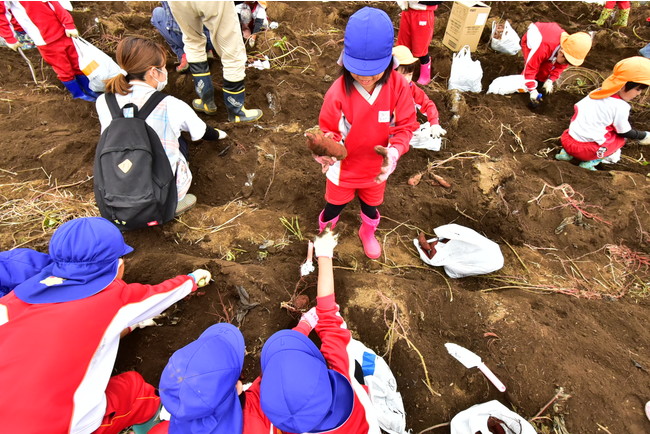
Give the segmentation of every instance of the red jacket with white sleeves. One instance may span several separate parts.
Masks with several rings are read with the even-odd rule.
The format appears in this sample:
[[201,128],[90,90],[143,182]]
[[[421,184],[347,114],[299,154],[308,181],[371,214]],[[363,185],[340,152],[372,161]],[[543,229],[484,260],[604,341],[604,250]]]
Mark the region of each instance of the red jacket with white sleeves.
[[526,63],[523,72],[528,90],[534,90],[537,86],[537,81],[542,82],[548,80],[554,81],[558,79],[561,74],[569,65],[568,63],[560,64],[556,62],[557,53],[560,47],[560,40],[562,33],[567,33],[556,23],[548,23],[538,22],[530,25],[528,30],[522,39],[521,43],[523,55]]
[[347,150],[347,157],[331,166],[327,173],[327,178],[336,185],[347,188],[366,188],[376,185],[374,179],[379,173],[384,159],[374,151],[374,146],[391,146],[396,148],[401,156],[408,151],[413,131],[418,128],[412,94],[407,82],[400,74],[393,72],[386,83],[377,86],[371,96],[356,82],[350,94],[346,94],[343,77],[339,77],[332,85],[325,95],[319,118],[320,129],[325,133],[332,132],[334,140],[342,141]]
[[191,276],[182,275],[156,285],[128,284],[116,278],[107,288],[92,296],[78,300],[59,303],[29,304],[18,299],[13,292],[0,299],[0,431],[8,433],[35,434],[48,433],[90,433],[99,427],[106,410],[105,390],[116,358],[121,331],[159,313],[197,288]]
[[62,7],[59,2],[55,1],[41,2],[43,1],[20,1],[12,0],[10,1],[0,1],[0,34],[8,43],[12,44],[17,42],[13,27],[10,22],[12,15],[37,46],[44,45],[56,41],[65,35],[65,30],[75,29],[75,25],[71,14]]

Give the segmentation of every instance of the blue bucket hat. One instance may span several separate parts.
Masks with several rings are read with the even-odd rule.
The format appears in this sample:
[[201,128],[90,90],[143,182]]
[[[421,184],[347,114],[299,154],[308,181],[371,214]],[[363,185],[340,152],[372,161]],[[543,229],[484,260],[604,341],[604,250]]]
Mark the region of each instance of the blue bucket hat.
[[241,374],[245,352],[244,338],[238,328],[228,323],[220,323],[207,328],[197,340],[178,350],[172,355],[162,373],[159,388],[162,403],[172,416],[169,427],[169,434],[226,434],[241,433],[243,429],[243,421],[242,410],[236,389],[236,384]]
[[77,218],[65,223],[54,232],[49,244],[49,252],[52,262],[37,274],[15,287],[14,292],[19,299],[29,304],[55,303],[77,300],[89,297],[105,289],[117,276],[119,258],[134,250],[124,242],[122,234],[114,224],[101,217]]
[[370,7],[364,7],[350,17],[346,26],[344,38],[343,65],[349,71],[360,76],[373,76],[385,71],[392,60],[392,51],[394,36],[394,29],[391,20],[384,11]]
[[341,426],[349,417],[352,411],[354,400],[354,393],[350,382],[344,375],[328,368],[323,355],[310,339],[301,333],[293,330],[283,330],[272,335],[262,348],[261,361],[262,376],[260,388],[260,398],[262,410],[273,424],[282,431],[296,433],[314,433],[328,431]]
[[27,248],[18,248],[8,251],[0,252],[0,297],[6,294],[19,284],[38,273],[45,267],[49,265],[52,261],[49,255]]

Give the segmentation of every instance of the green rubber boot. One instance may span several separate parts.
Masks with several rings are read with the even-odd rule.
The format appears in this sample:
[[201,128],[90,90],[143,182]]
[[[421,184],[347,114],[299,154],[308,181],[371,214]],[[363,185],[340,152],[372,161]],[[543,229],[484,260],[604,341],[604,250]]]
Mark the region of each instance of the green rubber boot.
[[600,16],[598,20],[592,22],[598,25],[599,26],[603,26],[604,24],[611,15],[613,11],[613,9],[603,8],[603,9]]
[[555,159],[557,160],[564,161],[570,161],[574,158],[572,156],[567,153],[563,148],[559,153],[555,155]]
[[596,166],[602,162],[602,159],[597,159],[595,160],[586,161],[579,163],[579,167],[592,171],[597,171]]
[[629,17],[630,10],[629,8],[627,9],[621,9],[618,11],[618,15],[617,20],[614,24],[614,26],[621,27],[625,27],[627,26]]

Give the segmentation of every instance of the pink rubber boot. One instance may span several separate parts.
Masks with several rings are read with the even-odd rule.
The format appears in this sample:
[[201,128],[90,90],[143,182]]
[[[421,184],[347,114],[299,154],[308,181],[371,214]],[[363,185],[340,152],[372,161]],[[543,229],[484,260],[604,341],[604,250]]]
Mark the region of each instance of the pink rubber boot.
[[321,233],[325,228],[328,224],[331,224],[330,229],[334,229],[339,219],[339,216],[336,217],[326,222],[323,221],[324,210],[322,210],[318,217],[319,229],[319,233]]
[[418,84],[425,85],[429,84],[431,80],[431,61],[430,61],[426,64],[422,64],[420,70],[420,75],[417,81]]
[[379,212],[377,212],[377,219],[372,219],[361,212],[360,214],[362,223],[358,233],[363,245],[365,254],[371,259],[378,259],[381,255],[381,247],[374,235],[380,220]]

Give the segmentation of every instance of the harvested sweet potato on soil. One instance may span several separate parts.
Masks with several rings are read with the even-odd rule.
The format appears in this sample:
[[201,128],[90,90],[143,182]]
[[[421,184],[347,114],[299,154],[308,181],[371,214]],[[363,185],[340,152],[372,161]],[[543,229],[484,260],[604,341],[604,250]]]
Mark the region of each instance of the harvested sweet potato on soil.
[[347,150],[342,144],[326,136],[321,132],[319,131],[314,133],[310,132],[305,132],[305,136],[307,137],[307,145],[314,154],[318,156],[325,156],[334,157],[338,160],[343,160],[347,155]]
[[414,186],[419,184],[423,175],[422,173],[417,173],[409,178],[409,180],[407,181],[409,185]]
[[421,231],[418,236],[418,241],[420,246],[429,259],[431,259],[437,252],[435,248],[437,241],[432,242],[434,243],[429,243],[426,238],[425,234]]
[[437,183],[446,188],[451,188],[451,184],[448,182],[442,177],[434,174],[432,176]]

